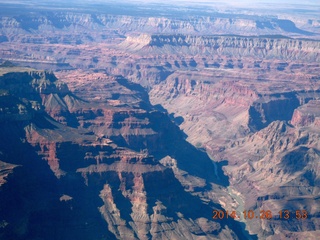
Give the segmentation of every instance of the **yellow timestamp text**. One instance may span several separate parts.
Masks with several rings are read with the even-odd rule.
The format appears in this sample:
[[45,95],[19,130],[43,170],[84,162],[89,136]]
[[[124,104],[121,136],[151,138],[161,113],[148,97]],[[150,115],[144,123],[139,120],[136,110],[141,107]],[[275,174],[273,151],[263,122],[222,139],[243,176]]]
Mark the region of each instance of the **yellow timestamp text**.
[[305,220],[308,218],[308,212],[305,210],[281,210],[277,212],[273,212],[270,210],[262,210],[258,211],[250,210],[245,210],[242,212],[223,210],[213,210],[213,213],[212,218],[215,219],[221,219],[219,220],[230,218],[242,220],[263,219],[271,220],[272,219],[279,219],[288,220],[292,219]]

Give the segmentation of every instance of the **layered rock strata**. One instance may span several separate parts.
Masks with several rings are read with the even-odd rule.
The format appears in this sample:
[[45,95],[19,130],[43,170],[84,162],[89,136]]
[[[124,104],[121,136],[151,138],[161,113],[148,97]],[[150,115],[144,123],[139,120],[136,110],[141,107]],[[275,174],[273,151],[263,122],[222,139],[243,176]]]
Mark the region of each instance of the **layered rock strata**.
[[[0,77],[1,89],[3,93],[0,97],[1,107],[1,139],[7,139],[0,143],[1,154],[0,219],[0,238],[23,239],[27,238],[66,239],[74,238],[91,239],[197,239],[201,237],[208,239],[239,239],[243,234],[240,225],[232,219],[216,220],[211,219],[212,209],[221,208],[217,196],[211,196],[211,191],[223,196],[221,180],[213,175],[214,167],[210,159],[202,152],[194,148],[183,139],[183,134],[170,120],[167,115],[157,111],[150,104],[144,90],[122,78],[105,76],[104,84],[113,86],[101,87],[99,91],[112,91],[111,97],[92,99],[97,94],[90,92],[90,87],[81,99],[69,91],[66,85],[57,80],[53,74],[31,70],[11,73],[9,69],[2,69],[4,74]],[[176,162],[175,171],[160,159],[171,158]],[[131,103],[132,97],[138,101]],[[124,89],[127,94],[120,95]],[[99,80],[90,78],[90,82]]]

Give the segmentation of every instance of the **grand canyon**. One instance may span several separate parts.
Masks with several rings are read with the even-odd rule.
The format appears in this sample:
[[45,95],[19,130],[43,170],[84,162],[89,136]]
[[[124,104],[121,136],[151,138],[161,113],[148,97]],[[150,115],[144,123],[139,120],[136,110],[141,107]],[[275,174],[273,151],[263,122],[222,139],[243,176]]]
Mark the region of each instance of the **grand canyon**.
[[320,6],[317,1],[268,3],[240,1],[236,4],[212,1],[162,3],[155,1],[87,1],[75,2],[24,0],[26,1],[0,1],[0,239],[93,239],[264,239],[268,240],[289,239],[317,239],[320,233]]

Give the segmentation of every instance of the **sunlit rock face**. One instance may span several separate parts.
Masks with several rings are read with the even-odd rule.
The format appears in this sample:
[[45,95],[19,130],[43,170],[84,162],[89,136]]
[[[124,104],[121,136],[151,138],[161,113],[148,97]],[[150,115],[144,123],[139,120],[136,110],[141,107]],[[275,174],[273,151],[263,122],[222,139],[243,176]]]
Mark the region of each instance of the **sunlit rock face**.
[[[222,208],[215,197],[204,196],[205,200],[201,200],[196,194],[214,191],[213,186],[221,187],[222,182],[211,174],[215,170],[208,156],[184,140],[182,132],[166,115],[153,108],[144,89],[122,78],[97,74],[104,79],[107,87],[99,86],[101,82],[89,75],[74,82],[72,88],[81,83],[87,91],[79,97],[73,93],[52,74],[33,70],[3,68],[4,74],[0,76],[1,88],[1,139],[7,139],[0,144],[1,154],[0,197],[2,204],[0,210],[2,218],[0,236],[4,238],[13,237],[17,239],[41,237],[50,239],[75,237],[117,239],[162,239],[166,238],[185,239],[195,239],[202,235],[209,239],[241,238],[240,225],[233,220],[212,220],[211,213],[213,208]],[[104,99],[91,97],[98,96],[89,88],[94,80],[101,91],[111,91],[110,98],[103,94]],[[171,158],[176,162],[174,172],[171,167],[161,163],[161,158]],[[178,146],[184,152],[177,152],[174,146]],[[24,224],[24,229],[16,227]],[[55,223],[54,231],[50,226]]]
[[[76,4],[59,6],[44,3],[21,9],[15,5],[1,4],[0,11],[0,234],[1,239],[248,239],[315,239],[319,234],[319,126],[320,70],[319,19],[314,7],[303,5],[304,10],[274,5],[269,16],[265,13],[270,6],[263,9],[234,9],[182,6],[175,8],[163,5],[152,7],[117,4],[81,6]],[[245,221],[240,225],[238,219],[212,219],[212,209],[223,209],[227,211],[272,211],[272,219],[254,219]],[[288,209],[293,213],[304,210],[309,214],[306,219],[281,220],[279,211]]]

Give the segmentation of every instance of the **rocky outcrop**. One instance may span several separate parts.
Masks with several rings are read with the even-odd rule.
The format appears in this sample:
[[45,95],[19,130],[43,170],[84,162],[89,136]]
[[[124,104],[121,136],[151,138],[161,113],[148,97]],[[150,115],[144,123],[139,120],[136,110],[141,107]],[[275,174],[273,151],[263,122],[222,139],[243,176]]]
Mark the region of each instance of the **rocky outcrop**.
[[[319,193],[318,185],[319,179],[319,144],[317,140],[319,132],[301,128],[295,128],[281,121],[274,121],[267,127],[251,136],[241,140],[233,142],[225,151],[225,157],[229,159],[230,165],[224,168],[230,177],[231,185],[240,192],[244,193],[245,205],[245,209],[258,209],[256,210],[268,209],[278,216],[278,209],[282,209],[286,208],[298,210],[303,206],[308,212],[308,219],[304,222],[294,220],[294,227],[284,224],[276,216],[274,220],[266,222],[262,221],[258,224],[247,221],[247,225],[250,229],[250,232],[260,232],[258,237],[272,239],[277,239],[281,233],[274,230],[281,228],[294,232],[311,231],[319,231],[318,225],[313,225],[313,223],[318,216],[318,212],[313,210],[318,204],[316,199]],[[246,163],[239,161],[239,159],[247,159]],[[261,227],[264,231],[259,230]],[[309,226],[308,230],[305,226]]]
[[[318,100],[311,100],[314,99],[319,99],[320,95],[319,91],[302,91],[300,92],[292,92],[266,96],[262,96],[250,106],[249,113],[249,119],[248,126],[253,130],[259,130],[263,128],[268,126],[272,122],[278,120],[282,120],[291,121],[293,125],[298,125],[302,126],[311,124],[316,121],[319,121],[316,119],[318,115],[317,111],[317,107]],[[303,111],[306,115],[308,116],[303,116]],[[302,104],[305,104],[300,107],[298,107]]]
[[[45,4],[47,11],[43,12],[41,8],[32,8],[32,13],[28,15],[21,11],[17,5],[7,6],[4,3],[3,8],[9,11],[15,9],[15,14],[9,16],[5,15],[1,18],[2,33],[22,33],[26,34],[30,32],[49,32],[53,30],[68,33],[72,32],[77,33],[77,37],[69,39],[65,38],[65,43],[80,43],[93,41],[94,37],[101,39],[109,38],[106,34],[97,34],[93,37],[87,33],[92,29],[102,30],[109,29],[114,33],[140,32],[153,33],[159,33],[206,34],[209,32],[235,34],[241,34],[245,32],[250,35],[273,34],[301,35],[312,36],[312,32],[301,29],[294,23],[297,21],[302,28],[318,33],[316,21],[311,22],[304,20],[304,25],[296,19],[284,19],[271,16],[261,16],[249,14],[225,13],[218,13],[215,11],[208,14],[207,9],[198,9],[199,12],[195,13],[190,7],[186,6],[188,17],[181,10],[169,11],[164,7],[160,7],[156,10],[150,11],[145,8],[141,17],[141,5],[130,4],[130,12],[127,11],[125,6],[115,6],[114,3],[105,3],[101,6],[91,5],[89,13],[81,4],[71,6],[79,10],[75,11],[70,8],[59,8],[58,10],[49,4]],[[44,37],[39,34],[36,38],[29,39],[23,38],[24,41],[29,41],[39,43],[57,43],[61,38],[56,36]],[[24,7],[29,10],[29,5]],[[122,12],[119,9],[124,8]]]
[[[29,120],[32,116],[32,111],[28,111],[29,108],[37,111],[44,111],[60,122],[75,126],[78,124],[74,118],[72,118],[70,111],[71,111],[78,106],[85,103],[71,94],[66,84],[58,80],[52,73],[44,71],[36,71],[29,69],[24,69],[28,71],[2,73],[4,74],[0,78],[0,88],[2,89],[3,93],[1,97],[1,102],[8,108],[2,108],[2,114],[1,118],[4,120],[10,118],[25,120]],[[28,103],[22,99],[29,99]],[[12,106],[10,110],[9,111],[8,106]],[[22,100],[19,100],[15,98],[17,97]],[[15,71],[13,67],[11,71]]]
[[[172,114],[172,118],[185,131],[188,136],[187,140],[196,146],[205,148],[213,158],[228,161],[228,165],[224,168],[230,179],[229,193],[237,203],[228,205],[226,209],[233,208],[240,210],[251,209],[258,211],[268,209],[276,214],[281,209],[288,208],[297,210],[303,206],[315,206],[307,209],[311,216],[305,224],[296,220],[292,222],[296,227],[279,220],[278,214],[273,221],[245,221],[250,233],[257,233],[260,239],[276,239],[284,236],[279,232],[289,231],[291,236],[304,236],[304,232],[308,232],[314,237],[319,231],[318,225],[314,223],[318,217],[318,212],[313,210],[319,207],[317,201],[319,190],[317,186],[318,180],[319,159],[318,132],[315,126],[317,122],[317,104],[319,96],[319,86],[316,82],[317,77],[302,75],[298,72],[306,67],[310,73],[315,74],[314,67],[318,67],[318,60],[305,58],[304,60],[295,59],[294,55],[281,62],[282,54],[273,54],[274,62],[256,53],[257,57],[249,56],[240,62],[236,59],[226,57],[226,52],[220,55],[216,52],[219,57],[212,58],[208,57],[200,64],[200,58],[193,57],[197,65],[191,66],[182,64],[183,60],[179,60],[176,65],[171,59],[171,69],[174,69],[173,73],[160,83],[154,84],[150,92],[151,102],[155,104],[160,104]],[[146,45],[144,53],[160,51],[167,52],[172,51],[179,57],[188,56],[188,50],[193,51],[195,45],[177,44],[162,37],[163,46],[150,43]],[[239,54],[239,45],[230,50],[230,55]],[[175,52],[175,48],[181,50],[182,54]],[[210,45],[210,51],[215,52],[214,47]],[[221,47],[222,52],[229,47]],[[289,69],[295,73],[288,73]],[[300,53],[299,47],[295,50]],[[257,50],[252,48],[252,53]]]
[[[46,72],[32,71],[30,68],[29,72],[25,71],[26,72],[14,72],[2,73],[1,80],[0,84],[1,88],[8,90],[13,93],[17,95],[20,93],[31,94],[36,92],[39,93],[44,94],[61,92],[62,93],[67,93],[68,89],[64,83],[60,82],[55,85],[56,78],[52,73]],[[6,71],[13,71],[15,70],[10,68]]]
[[243,57],[251,57],[267,59],[296,60],[319,61],[319,50],[320,42],[280,37],[254,37],[232,36],[205,36],[183,35],[151,35],[149,36],[143,35],[136,38],[129,37],[129,38],[118,46],[134,52],[138,51],[142,54],[152,52],[155,54],[166,53],[175,54],[179,52],[179,54],[189,54],[194,55],[201,54],[202,56],[219,54],[220,55],[231,55],[236,58]]
[[[105,87],[99,88],[102,97],[104,91],[112,91],[111,97],[92,99],[95,93],[90,92],[82,93],[84,100],[66,91],[58,91],[56,78],[48,79],[42,78],[45,88],[40,88],[36,78],[44,73],[33,72],[20,74],[25,78],[20,80],[17,74],[4,75],[3,84],[13,79],[10,83],[1,85],[6,92],[5,96],[22,102],[27,107],[25,111],[31,114],[29,119],[18,119],[8,118],[2,121],[0,136],[3,140],[8,135],[6,142],[0,142],[0,148],[4,162],[0,161],[1,201],[0,238],[7,238],[11,236],[17,239],[29,238],[68,239],[81,236],[85,239],[172,239],[196,239],[203,237],[210,239],[242,238],[244,234],[239,224],[232,219],[213,220],[211,215],[212,209],[221,207],[217,197],[204,194],[200,199],[198,194],[214,191],[213,187],[223,183],[218,172],[213,176],[214,166],[206,154],[198,150],[184,140],[183,134],[167,115],[154,109],[150,104],[142,88],[119,77],[106,77]],[[72,74],[78,81],[71,83],[73,89],[78,83],[87,84],[100,80],[88,75],[89,83]],[[70,115],[64,116],[67,121],[59,121],[64,112],[56,111],[52,119],[52,109],[64,107]],[[175,170],[159,161],[165,157],[175,160]],[[79,123],[78,127],[68,126],[67,122],[72,117]],[[8,101],[2,101],[3,109],[14,109],[15,101],[10,101],[13,107],[7,108]],[[14,84],[25,83],[25,89],[16,90]],[[66,96],[72,96],[79,102],[67,101]],[[33,108],[32,102],[37,100],[38,108]],[[48,98],[56,97],[56,103]],[[217,192],[223,193],[217,186]],[[9,199],[18,199],[12,203]],[[10,115],[4,111],[3,116]],[[22,223],[24,228],[18,228]],[[50,226],[55,225],[54,231]]]
[[[26,66],[59,70],[59,79],[68,83],[68,87],[49,72],[26,69],[17,71],[5,64],[0,66],[0,137],[7,141],[0,141],[0,170],[1,187],[0,198],[0,238],[7,239],[102,239],[141,239],[158,238],[197,239],[201,238],[242,239],[249,238],[234,219],[212,220],[211,209],[240,210],[270,210],[276,215],[272,220],[256,219],[245,222],[248,230],[262,239],[301,238],[316,238],[318,233],[319,159],[318,109],[319,89],[319,32],[317,20],[288,18],[227,13],[212,13],[206,8],[204,15],[195,17],[193,11],[186,19],[179,9],[175,12],[159,10],[150,13],[148,9],[130,8],[135,14],[119,15],[117,3],[109,8],[98,8],[72,10],[76,5],[54,11],[50,5],[45,13],[33,5],[32,14],[27,15],[11,4],[9,16],[0,17],[1,58]],[[307,220],[279,220],[279,210],[288,208],[292,211],[306,209],[309,215]],[[212,163],[204,150],[220,163]],[[222,164],[229,179],[229,184],[221,169]],[[3,15],[7,8],[3,3]]]
[[[1,186],[7,182],[6,178],[7,179],[10,173],[11,174],[12,174],[14,169],[15,168],[19,166],[15,165],[0,161],[0,188],[1,190]],[[2,227],[3,225],[5,223],[2,223]]]
[[33,115],[32,112],[28,111],[28,107],[22,102],[11,96],[7,95],[4,95],[0,96],[0,120],[1,122],[6,121],[26,121],[32,119]]
[[294,126],[308,126],[310,125],[319,126],[320,122],[320,102],[317,100],[313,100],[303,105],[296,109],[295,110],[292,117],[291,122]]

